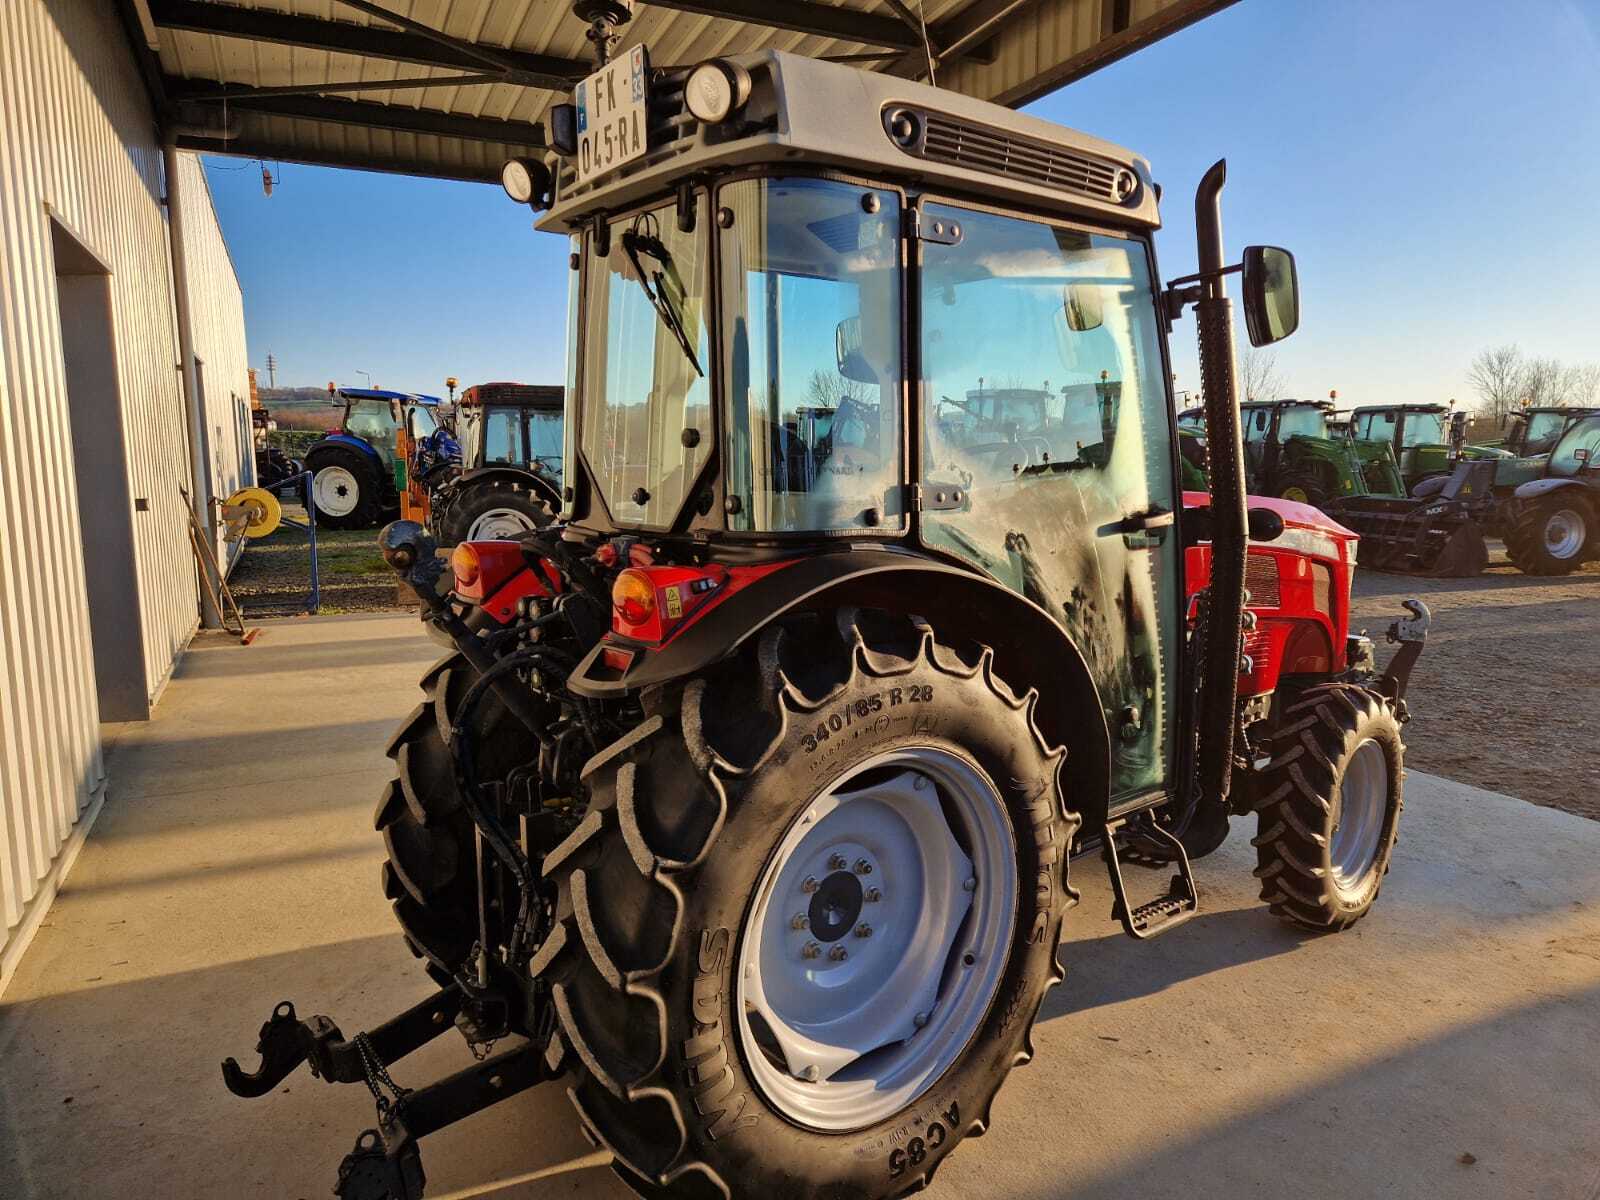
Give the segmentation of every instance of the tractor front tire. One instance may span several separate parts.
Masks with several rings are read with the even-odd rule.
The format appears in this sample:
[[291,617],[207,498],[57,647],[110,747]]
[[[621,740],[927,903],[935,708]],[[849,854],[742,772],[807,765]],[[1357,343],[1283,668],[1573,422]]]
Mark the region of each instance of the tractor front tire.
[[357,451],[341,446],[331,446],[319,451],[307,464],[313,473],[312,494],[318,524],[331,529],[346,530],[371,528],[377,525],[384,511],[379,476],[372,462]]
[[[996,674],[987,648],[947,646],[911,619],[851,611],[769,627],[757,645],[702,675],[646,696],[646,720],[586,765],[590,809],[578,830],[545,858],[544,872],[558,885],[557,925],[529,968],[549,987],[559,1022],[549,1057],[568,1060],[578,1080],[569,1093],[589,1134],[614,1153],[618,1175],[650,1197],[884,1198],[919,1190],[963,1137],[983,1133],[1002,1079],[1031,1056],[1030,1031],[1046,991],[1062,978],[1056,947],[1071,893],[1066,876],[1068,849],[1079,820],[1063,806],[1059,777],[1064,751],[1046,745],[1033,719],[1036,694],[1015,695]],[[777,990],[826,1020],[839,1003],[853,1024],[939,993],[904,1029],[848,1046],[872,1045],[872,1056],[843,1068],[797,1059],[762,1013],[787,1022]],[[986,799],[964,836],[972,874],[947,887],[932,858],[894,858],[901,802],[956,831],[971,798],[954,779],[969,780]],[[948,947],[921,961],[898,956],[965,896],[969,914]],[[843,1042],[800,1043],[832,1064]],[[927,763],[922,781],[906,764]]]
[[1392,703],[1378,692],[1351,683],[1309,687],[1288,705],[1272,740],[1273,757],[1257,788],[1258,836],[1251,841],[1257,851],[1261,897],[1276,915],[1301,928],[1329,932],[1345,929],[1367,915],[1390,867],[1402,805],[1403,753],[1399,723]]
[[1596,542],[1596,512],[1582,500],[1557,493],[1534,501],[1518,501],[1505,532],[1505,544],[1510,561],[1524,574],[1542,576],[1568,575],[1588,558]]
[[467,483],[457,489],[439,523],[443,544],[453,545],[463,541],[516,539],[525,533],[549,524],[556,514],[546,501],[528,485],[508,479],[493,479],[477,484]]
[[1321,510],[1331,498],[1331,493],[1317,473],[1313,471],[1293,471],[1281,480],[1277,493],[1279,497],[1307,504]]

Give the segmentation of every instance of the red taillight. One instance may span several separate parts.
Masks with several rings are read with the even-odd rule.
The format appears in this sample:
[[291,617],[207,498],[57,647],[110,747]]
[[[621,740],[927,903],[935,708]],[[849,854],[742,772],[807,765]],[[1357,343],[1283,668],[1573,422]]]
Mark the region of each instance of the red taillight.
[[469,587],[475,584],[480,574],[481,564],[479,556],[471,543],[464,542],[457,545],[451,555],[451,566],[458,588]]
[[612,588],[612,601],[614,609],[623,622],[632,626],[643,625],[655,612],[656,596],[655,588],[649,576],[637,569],[628,569],[619,574]]
[[454,590],[461,599],[479,603],[496,592],[511,578],[526,568],[520,543],[509,541],[481,541],[459,543],[451,554],[451,566],[455,581]]

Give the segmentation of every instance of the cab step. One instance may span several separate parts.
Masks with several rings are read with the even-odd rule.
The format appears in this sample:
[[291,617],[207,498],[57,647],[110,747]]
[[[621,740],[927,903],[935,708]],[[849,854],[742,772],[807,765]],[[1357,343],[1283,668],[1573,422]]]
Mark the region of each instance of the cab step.
[[[1144,813],[1107,821],[1102,831],[1101,850],[1115,897],[1111,916],[1120,921],[1126,934],[1136,939],[1147,940],[1178,926],[1198,913],[1198,891],[1188,857],[1180,840]],[[1168,852],[1177,871],[1172,877],[1166,894],[1137,905],[1131,905],[1123,875],[1118,837],[1136,835],[1143,840],[1156,842]]]

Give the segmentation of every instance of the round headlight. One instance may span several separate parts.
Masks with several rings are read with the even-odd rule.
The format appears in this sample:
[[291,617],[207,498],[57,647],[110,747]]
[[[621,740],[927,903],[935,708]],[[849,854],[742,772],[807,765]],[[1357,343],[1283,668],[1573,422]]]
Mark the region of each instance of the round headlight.
[[750,77],[743,68],[723,60],[712,60],[698,66],[691,71],[685,84],[685,103],[690,113],[703,123],[716,123],[725,119],[748,100],[750,91]]
[[527,160],[518,158],[509,160],[504,164],[501,174],[502,186],[510,198],[518,203],[527,203],[532,200],[535,187],[533,173]]

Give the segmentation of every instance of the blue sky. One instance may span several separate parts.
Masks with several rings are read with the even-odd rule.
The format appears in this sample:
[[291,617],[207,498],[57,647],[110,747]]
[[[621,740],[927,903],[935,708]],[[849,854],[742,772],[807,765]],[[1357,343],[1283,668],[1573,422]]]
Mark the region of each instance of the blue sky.
[[[1278,366],[1292,395],[1320,396],[1337,387],[1343,405],[1395,399],[1470,399],[1466,368],[1478,349],[1506,342],[1569,361],[1600,361],[1600,220],[1600,0],[1243,0],[1228,10],[1035,103],[1028,111],[1129,146],[1148,156],[1166,195],[1158,251],[1166,278],[1193,270],[1193,185],[1215,157],[1230,162],[1223,217],[1231,255],[1251,241],[1285,245],[1298,256],[1303,295],[1302,330],[1278,348]],[[279,384],[361,383],[363,369],[381,386],[438,392],[444,377],[560,382],[564,376],[565,240],[532,231],[530,215],[493,187],[284,165],[272,197],[263,197],[259,166],[213,157],[207,173],[243,285],[252,365],[276,355]],[[1198,386],[1192,319],[1182,321],[1172,339],[1179,388]]]

